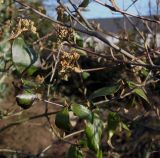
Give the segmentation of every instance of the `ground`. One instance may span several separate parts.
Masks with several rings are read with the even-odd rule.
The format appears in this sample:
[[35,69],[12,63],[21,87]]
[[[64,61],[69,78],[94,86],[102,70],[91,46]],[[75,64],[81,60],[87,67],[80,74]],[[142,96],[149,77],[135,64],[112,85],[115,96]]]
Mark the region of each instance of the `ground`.
[[[13,126],[4,130],[4,131],[0,132],[0,151],[1,155],[5,153],[1,151],[5,149],[10,149],[28,154],[35,155],[39,154],[40,153],[48,146],[52,144],[52,147],[45,153],[45,157],[47,155],[48,158],[53,156],[58,158],[65,157],[67,149],[69,145],[57,140],[55,136],[53,136],[49,130],[49,127],[47,121],[45,117],[41,118],[40,118],[25,122],[25,123]],[[44,113],[45,109],[44,103],[40,102],[37,102],[32,108],[23,112],[23,117],[38,115]],[[21,112],[21,108],[16,105],[13,105],[14,99],[15,98],[3,100],[0,104],[1,109],[5,110],[9,109],[13,109]],[[1,128],[12,122],[15,122],[12,120],[16,119],[22,116],[18,116],[7,118],[4,120],[0,120],[0,128]],[[49,105],[49,112],[58,111],[57,107],[53,106],[54,105]],[[51,120],[52,121],[54,120],[52,115]]]

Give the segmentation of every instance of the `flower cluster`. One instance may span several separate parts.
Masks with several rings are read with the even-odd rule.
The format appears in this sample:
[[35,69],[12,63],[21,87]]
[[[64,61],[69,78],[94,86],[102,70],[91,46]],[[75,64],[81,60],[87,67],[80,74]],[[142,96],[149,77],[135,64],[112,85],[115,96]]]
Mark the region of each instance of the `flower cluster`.
[[55,29],[57,30],[57,35],[58,37],[57,38],[58,42],[67,41],[73,41],[74,38],[73,34],[74,36],[74,30],[69,28],[67,28],[63,26],[59,26]]
[[22,32],[29,31],[30,31],[35,34],[37,34],[37,29],[34,25],[34,22],[32,20],[28,19],[26,19],[20,18],[18,22],[18,23],[15,33],[15,37],[19,36]]
[[60,68],[59,75],[63,78],[61,79],[68,80],[69,74],[73,71],[75,70],[77,60],[78,60],[80,56],[77,52],[73,50],[74,51],[68,52],[63,52],[63,54],[61,58],[60,64]]

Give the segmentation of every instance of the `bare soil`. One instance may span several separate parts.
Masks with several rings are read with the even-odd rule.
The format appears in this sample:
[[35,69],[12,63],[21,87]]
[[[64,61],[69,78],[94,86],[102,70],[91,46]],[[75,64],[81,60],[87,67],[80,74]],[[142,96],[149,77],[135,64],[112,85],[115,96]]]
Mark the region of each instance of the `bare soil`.
[[[47,146],[52,145],[44,154],[44,157],[60,158],[65,157],[67,149],[69,145],[57,140],[55,136],[50,132],[48,123],[46,117],[42,117],[42,118],[35,119],[28,121],[25,122],[21,124],[13,125],[8,128],[7,128],[0,132],[0,157],[2,157],[2,155],[13,155],[14,151],[18,153],[24,153],[19,155],[21,155],[17,157],[25,157],[23,156],[22,155],[34,155],[34,156],[41,153]],[[24,117],[24,118],[41,114],[43,114],[45,110],[45,104],[41,102],[37,102],[33,107],[29,109],[24,111],[21,115],[14,116],[4,119],[0,120],[0,129],[1,129],[11,123],[15,122],[16,120],[23,119],[22,116]],[[10,97],[0,103],[1,110],[9,111],[9,109],[13,109],[17,112],[21,111],[22,109],[15,104],[14,106],[15,101],[13,97]],[[49,105],[48,112],[51,112],[59,110],[58,108],[52,105]],[[53,120],[54,116],[51,116],[51,121],[54,124]]]

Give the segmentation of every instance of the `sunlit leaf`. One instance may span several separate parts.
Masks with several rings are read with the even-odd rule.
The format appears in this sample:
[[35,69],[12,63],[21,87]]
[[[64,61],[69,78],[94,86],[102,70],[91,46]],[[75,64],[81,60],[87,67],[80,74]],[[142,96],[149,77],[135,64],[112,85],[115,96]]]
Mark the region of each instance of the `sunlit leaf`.
[[69,112],[67,108],[65,108],[56,114],[55,123],[58,128],[68,131],[71,129],[71,125],[69,116]]
[[131,81],[126,81],[126,82],[129,87],[130,88],[134,88],[135,87],[135,83]]
[[40,68],[40,60],[37,53],[32,49],[27,46],[22,38],[19,37],[15,39],[12,46],[12,60],[18,72],[21,73],[26,70],[30,76],[31,75],[38,69],[39,66]]
[[74,145],[71,145],[68,152],[67,158],[84,158],[84,156],[82,152],[79,148]]
[[71,105],[71,109],[75,115],[82,119],[86,119],[91,120],[92,118],[92,114],[90,110],[88,108],[84,106],[79,104],[74,103]]
[[103,96],[111,95],[115,93],[119,90],[119,86],[118,85],[114,85],[109,87],[104,87],[95,91],[90,95],[89,99],[92,99]]
[[131,81],[127,81],[128,86],[132,89],[133,89],[133,93],[134,93],[145,100],[149,105],[151,104],[147,96],[142,88],[136,87],[136,84],[135,83]]
[[98,150],[97,153],[96,157],[97,155],[97,158],[103,158],[103,155],[102,150]]
[[150,104],[150,100],[149,102],[148,98],[143,90],[144,89],[139,88],[135,88],[133,91],[133,92],[142,98],[149,104]]
[[95,115],[94,114],[93,123],[89,122],[86,123],[85,133],[86,133],[88,147],[92,150],[97,152],[98,150],[99,152],[99,147],[102,133],[103,125],[101,120]]
[[30,108],[35,100],[36,98],[37,100],[37,95],[30,92],[31,91],[23,90],[21,93],[16,96],[16,100],[18,105],[22,107],[23,109],[27,109]]

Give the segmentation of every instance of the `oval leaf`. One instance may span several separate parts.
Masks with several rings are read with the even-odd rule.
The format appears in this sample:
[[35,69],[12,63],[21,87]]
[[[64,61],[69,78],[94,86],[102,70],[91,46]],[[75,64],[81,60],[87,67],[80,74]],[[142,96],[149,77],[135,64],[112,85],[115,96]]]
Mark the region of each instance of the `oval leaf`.
[[23,108],[23,109],[27,109],[30,108],[35,100],[36,98],[37,100],[37,96],[36,95],[29,92],[25,90],[22,92],[22,93],[17,95],[16,98],[17,104]]
[[55,123],[58,128],[68,131],[71,129],[71,125],[69,115],[68,109],[66,108],[65,108],[56,114]]
[[111,95],[115,93],[119,90],[119,86],[118,85],[114,85],[109,87],[104,87],[100,89],[97,90],[90,95],[89,99],[92,99],[103,96]]
[[26,70],[30,76],[31,75],[38,69],[39,66],[40,68],[40,59],[38,58],[38,54],[32,49],[28,47],[27,46],[22,38],[19,37],[15,39],[12,46],[12,60],[18,72],[21,73]]
[[94,115],[93,123],[87,122],[86,125],[85,132],[86,134],[88,147],[92,150],[98,152],[99,150],[99,146],[101,138],[103,126],[102,122],[98,117]]
[[71,105],[71,109],[75,115],[82,119],[85,119],[92,120],[92,114],[90,110],[86,107],[82,105],[74,103],[74,104]]
[[88,78],[90,75],[90,73],[86,72],[82,72],[82,77],[84,80],[88,79]]

